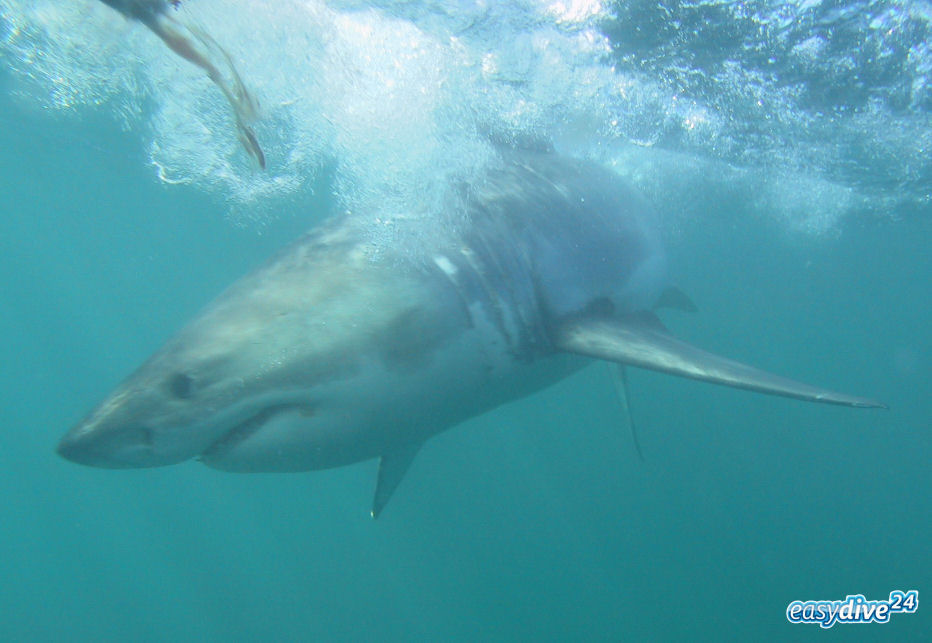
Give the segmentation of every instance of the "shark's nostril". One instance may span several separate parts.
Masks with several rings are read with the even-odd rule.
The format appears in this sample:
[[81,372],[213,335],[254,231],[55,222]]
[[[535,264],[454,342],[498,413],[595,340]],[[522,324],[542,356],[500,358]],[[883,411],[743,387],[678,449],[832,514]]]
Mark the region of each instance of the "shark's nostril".
[[154,434],[152,430],[146,427],[137,427],[135,431],[138,437],[137,441],[150,450],[154,445]]

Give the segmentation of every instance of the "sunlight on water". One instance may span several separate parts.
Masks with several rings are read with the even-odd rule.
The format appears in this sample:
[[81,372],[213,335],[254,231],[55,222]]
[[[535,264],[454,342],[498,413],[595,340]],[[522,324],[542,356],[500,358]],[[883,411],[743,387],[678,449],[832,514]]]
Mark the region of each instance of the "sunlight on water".
[[[183,3],[177,15],[209,32],[229,53],[262,108],[255,129],[270,163],[267,172],[258,172],[239,146],[224,97],[196,68],[169,54],[154,35],[94,0],[69,2],[2,0],[3,47],[17,74],[16,92],[58,110],[102,109],[144,139],[157,176],[165,182],[190,184],[227,203],[234,221],[260,223],[278,215],[275,204],[309,195],[322,167],[335,161],[335,187],[345,210],[360,213],[384,203],[399,216],[436,216],[446,198],[444,185],[474,176],[490,154],[489,136],[501,142],[549,140],[566,153],[600,157],[621,166],[637,152],[653,167],[672,157],[653,150],[688,153],[702,163],[724,162],[761,184],[763,208],[792,229],[815,234],[829,233],[850,212],[884,214],[928,202],[930,192],[923,153],[932,143],[925,114],[901,115],[875,100],[834,113],[829,120],[753,65],[685,58],[693,42],[681,34],[679,48],[658,29],[655,49],[642,49],[633,64],[624,53],[632,34],[621,31],[612,43],[599,27],[621,25],[619,7],[602,2],[331,2],[288,0],[240,3],[233,12],[223,0]],[[800,20],[758,6],[743,18],[776,30],[782,22],[796,34],[786,74],[824,67],[840,45],[817,26],[803,33]],[[891,48],[907,44],[902,26],[928,24],[928,17],[911,8],[907,13],[877,11],[862,29],[887,34]],[[905,189],[891,196],[874,163],[871,172],[836,162],[837,150],[857,146],[891,169]],[[912,106],[924,104],[930,56],[917,41],[908,52]],[[820,186],[813,192],[834,214],[815,216],[793,202],[801,180]],[[770,129],[748,130],[740,141],[735,127],[738,110],[758,109]],[[623,11],[630,24],[652,27],[655,14],[632,7]],[[775,174],[796,178],[784,189],[768,178]],[[698,80],[705,73],[717,93],[713,96]],[[712,5],[697,5],[698,17],[712,11]],[[808,4],[797,11],[825,13]],[[677,86],[669,78],[689,72]],[[673,206],[657,193],[662,210]],[[663,173],[676,174],[682,169],[674,164]]]

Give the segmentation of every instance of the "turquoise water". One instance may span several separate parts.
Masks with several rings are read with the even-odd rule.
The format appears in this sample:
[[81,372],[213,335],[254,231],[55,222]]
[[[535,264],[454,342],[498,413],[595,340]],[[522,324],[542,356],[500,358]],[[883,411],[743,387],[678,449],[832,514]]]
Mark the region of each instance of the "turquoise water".
[[[437,64],[446,87],[428,101],[403,104],[431,111],[434,129],[381,129],[367,90],[324,99],[342,75],[279,95],[277,50],[302,51],[290,32],[268,29],[253,58],[230,43],[270,114],[256,126],[271,166],[259,179],[236,144],[222,100],[202,77],[171,61],[159,45],[94,5],[77,3],[80,19],[4,1],[0,81],[0,278],[5,313],[0,318],[0,397],[5,429],[0,461],[0,637],[6,640],[725,640],[863,637],[921,641],[929,630],[929,609],[921,603],[932,576],[930,474],[932,403],[932,213],[924,61],[929,35],[921,4],[859,4],[829,17],[804,8],[782,32],[759,11],[762,37],[746,47],[748,22],[702,15],[705,42],[716,42],[746,73],[702,56],[697,41],[667,33],[649,12],[636,18],[656,31],[642,42],[611,25],[611,62],[569,47],[593,22],[568,23],[545,11],[521,21],[529,2],[476,19],[461,2],[440,15],[431,3],[379,3],[367,37],[393,57],[403,36],[457,33],[467,49]],[[368,519],[375,462],[310,474],[231,475],[192,463],[153,470],[109,471],[72,465],[53,453],[59,437],[220,290],[311,225],[389,194],[401,204],[439,177],[467,175],[482,156],[480,138],[451,117],[459,102],[484,107],[492,128],[514,135],[552,135],[566,152],[598,156],[637,182],[660,210],[675,282],[697,302],[699,314],[665,313],[670,329],[701,346],[795,378],[881,399],[892,408],[876,412],[798,403],[639,371],[631,372],[632,403],[646,460],[639,462],[604,369],[596,365],[554,387],[438,435],[427,444],[381,519]],[[920,610],[882,625],[789,625],[785,606],[794,599],[885,598],[893,589],[920,590]],[[850,85],[849,76],[821,77],[831,58],[803,69],[779,43],[784,35],[817,50],[828,18],[850,42],[831,41],[826,53],[860,65],[870,94],[833,92],[814,83]],[[500,44],[500,71],[484,75],[457,66],[488,46],[480,32],[498,28],[552,39],[558,60],[542,71],[526,60],[518,37]],[[191,1],[191,14],[227,45],[254,20],[286,21],[262,3],[249,3],[249,17],[215,21],[222,4]],[[692,105],[687,115],[668,98],[672,50],[716,82],[679,86]],[[200,91],[211,134],[201,141],[175,125],[198,120],[170,87]],[[849,56],[869,47],[879,28],[850,17],[872,12],[879,25],[897,29],[887,59]],[[749,112],[735,81],[765,70],[778,77],[753,83],[768,113]],[[629,103],[606,102],[612,77],[630,72]],[[359,19],[360,2],[331,3],[333,25]],[[401,102],[426,74],[420,69],[393,77]],[[336,124],[361,123],[334,133],[321,125],[318,107]],[[589,87],[569,112],[563,99],[577,87]],[[695,9],[670,3],[687,24]],[[62,42],[96,36],[77,51]],[[514,117],[518,99],[536,107]],[[909,85],[912,98],[898,101],[897,88]],[[24,63],[29,46],[43,54]]]

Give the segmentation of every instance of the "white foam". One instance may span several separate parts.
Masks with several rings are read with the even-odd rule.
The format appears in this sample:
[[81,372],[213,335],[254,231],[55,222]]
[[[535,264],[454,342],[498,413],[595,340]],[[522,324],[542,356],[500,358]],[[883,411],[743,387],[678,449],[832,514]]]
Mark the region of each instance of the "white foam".
[[[720,109],[672,91],[666,79],[612,67],[611,44],[598,28],[611,12],[611,4],[594,0],[420,0],[335,0],[195,1],[181,3],[180,18],[197,24],[225,48],[262,109],[254,129],[268,160],[268,170],[258,171],[237,140],[231,112],[221,92],[198,69],[170,52],[156,36],[95,0],[0,0],[0,49],[14,71],[15,90],[43,107],[80,115],[87,109],[103,110],[140,137],[159,180],[192,185],[229,204],[230,217],[239,223],[262,223],[285,212],[295,214],[294,203],[310,202],[321,167],[334,166],[336,195],[342,208],[359,216],[373,213],[371,227],[375,241],[392,242],[401,234],[433,234],[431,224],[454,226],[460,213],[443,209],[450,187],[470,180],[493,152],[489,141],[551,140],[561,152],[610,159],[621,146],[629,162],[636,153],[645,155],[630,174],[666,211],[682,211],[670,196],[677,190],[654,190],[660,176],[675,177],[683,157],[650,153],[654,146],[689,154],[707,178],[723,160],[768,158],[762,172],[742,175],[763,183],[757,203],[793,228],[821,234],[838,223],[848,208],[863,208],[863,200],[827,188],[818,214],[803,202],[792,208],[786,195],[814,193],[793,178],[795,169],[822,157],[829,168],[836,147],[808,147],[804,159],[792,146],[749,153],[748,141],[735,137],[735,123]],[[740,81],[742,97],[758,92],[762,115],[785,99],[779,86],[768,95],[767,79],[741,67],[740,61],[725,61],[723,73]],[[874,131],[882,113],[863,112],[838,125],[841,134],[854,140],[858,131]],[[918,127],[877,136],[878,157],[901,140],[928,141],[929,133]],[[819,57],[815,36],[798,44],[799,56]],[[917,72],[914,95],[922,100],[925,75]],[[789,183],[778,187],[769,168],[777,167]]]

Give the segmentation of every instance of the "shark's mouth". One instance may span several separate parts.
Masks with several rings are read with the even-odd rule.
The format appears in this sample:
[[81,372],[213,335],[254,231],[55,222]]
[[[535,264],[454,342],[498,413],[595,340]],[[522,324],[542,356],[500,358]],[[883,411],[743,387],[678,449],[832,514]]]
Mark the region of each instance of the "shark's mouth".
[[308,418],[314,414],[314,408],[306,404],[282,403],[266,407],[234,426],[206,449],[198,459],[203,460],[217,460],[221,459],[257,432],[274,417],[280,414],[288,412],[296,412]]

